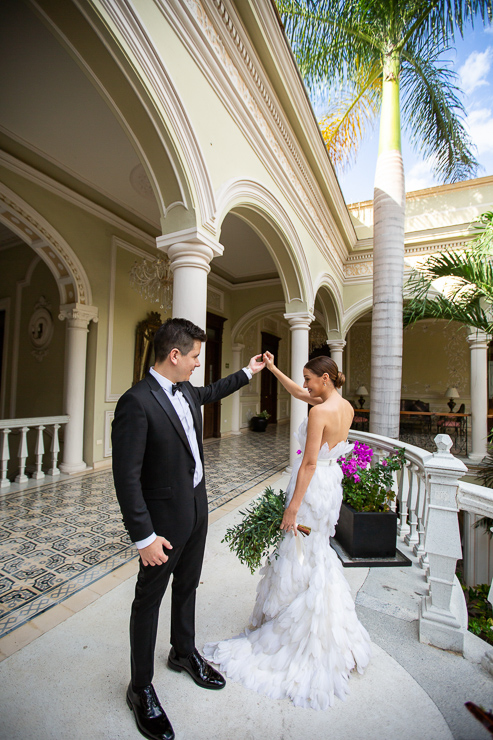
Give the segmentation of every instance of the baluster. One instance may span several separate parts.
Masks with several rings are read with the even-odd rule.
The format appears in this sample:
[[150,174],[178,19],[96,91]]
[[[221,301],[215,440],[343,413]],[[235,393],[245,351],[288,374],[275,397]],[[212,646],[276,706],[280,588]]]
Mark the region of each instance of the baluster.
[[32,478],[37,480],[45,478],[45,474],[42,470],[42,460],[44,452],[44,445],[43,432],[45,428],[42,424],[37,427],[37,437],[35,451],[35,471],[32,476]]
[[19,470],[18,474],[15,479],[15,483],[24,483],[28,481],[28,477],[25,473],[26,461],[28,453],[27,444],[27,432],[29,431],[29,427],[25,426],[20,429],[21,435],[18,452],[19,466]]
[[404,539],[404,542],[408,545],[413,545],[418,542],[416,510],[417,496],[418,482],[416,474],[416,466],[412,465],[410,467],[410,486],[408,504],[409,522],[410,530]]
[[408,504],[410,477],[409,464],[406,460],[406,462],[402,469],[401,474],[399,488],[399,498],[400,516],[397,528],[398,537],[399,536],[403,537],[409,533],[410,529],[407,519],[408,517]]
[[0,489],[8,488],[11,484],[10,481],[7,477],[7,471],[10,454],[9,453],[9,436],[11,429],[5,427],[2,431],[1,460],[1,468]]
[[59,439],[59,434],[60,424],[53,424],[53,433],[51,446],[50,450],[51,456],[51,467],[48,471],[48,475],[52,476],[56,476],[60,475],[60,471],[57,465],[58,459],[58,455],[60,450]]
[[392,478],[393,482],[391,488],[395,495],[394,499],[389,502],[390,510],[396,512],[396,505],[398,494],[399,489],[398,476],[398,471],[392,471]]
[[425,554],[424,545],[424,534],[425,536],[424,520],[425,490],[424,481],[422,475],[418,474],[418,485],[417,504],[416,508],[417,512],[417,528],[418,542],[414,545],[413,550],[414,555],[419,558]]
[[426,538],[426,524],[428,516],[429,504],[429,484],[427,484],[427,480],[425,476],[423,479],[424,497],[423,524],[423,551],[420,556],[419,562],[421,567],[425,572],[425,576],[428,583],[429,569],[429,558],[424,545]]

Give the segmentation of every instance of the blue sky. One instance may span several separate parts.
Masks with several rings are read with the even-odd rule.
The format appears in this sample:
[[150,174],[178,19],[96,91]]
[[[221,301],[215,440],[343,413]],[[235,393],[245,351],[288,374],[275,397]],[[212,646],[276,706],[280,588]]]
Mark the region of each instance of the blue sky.
[[[462,99],[466,110],[467,116],[464,122],[476,147],[476,158],[483,167],[477,172],[478,177],[493,175],[493,27],[484,28],[479,22],[473,30],[465,30],[464,39],[456,38],[455,49],[448,52],[445,58],[450,59],[454,69],[460,75],[457,84],[464,94]],[[359,150],[355,164],[345,174],[338,174],[346,203],[373,199],[373,185],[378,149],[378,124],[372,132],[368,132]],[[402,144],[407,192],[433,186],[439,184],[434,179],[429,164],[411,149],[404,130]]]

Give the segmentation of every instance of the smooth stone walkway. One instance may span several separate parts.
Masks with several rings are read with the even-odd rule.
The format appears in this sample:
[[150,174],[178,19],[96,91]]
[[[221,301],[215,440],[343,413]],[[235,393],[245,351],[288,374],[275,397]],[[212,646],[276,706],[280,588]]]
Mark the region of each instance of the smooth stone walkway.
[[[288,700],[271,700],[230,681],[222,692],[199,689],[186,674],[176,674],[166,669],[165,660],[169,646],[169,596],[162,604],[154,686],[171,719],[178,740],[217,738],[227,740],[313,740],[321,738],[380,740],[477,740],[490,737],[457,701],[457,687],[472,700],[483,704],[493,693],[493,679],[483,669],[459,657],[417,643],[417,623],[411,620],[415,598],[408,594],[401,603],[403,612],[395,616],[399,590],[407,590],[411,568],[395,569],[345,569],[357,603],[360,617],[369,629],[373,642],[373,658],[364,676],[353,674],[349,683],[350,694],[345,702],[337,700],[331,709],[321,712],[293,707]],[[128,676],[128,616],[135,582],[133,576],[0,663],[0,737],[10,740],[51,740],[128,739],[140,737],[124,699]],[[240,518],[235,508],[211,525],[202,581],[198,594],[197,644],[238,634],[247,622],[253,604],[258,576],[252,576],[221,543],[225,530]],[[464,719],[451,728],[457,715]],[[419,582],[419,569],[413,576]],[[427,665],[432,670],[427,679]]]

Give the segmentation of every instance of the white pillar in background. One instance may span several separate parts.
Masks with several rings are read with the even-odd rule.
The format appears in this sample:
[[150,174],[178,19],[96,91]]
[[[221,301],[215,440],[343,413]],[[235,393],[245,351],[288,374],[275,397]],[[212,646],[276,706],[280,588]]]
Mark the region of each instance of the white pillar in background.
[[[311,313],[298,313],[296,314],[284,314],[284,318],[289,322],[291,334],[291,378],[299,385],[303,386],[303,370],[305,365],[309,358],[309,331],[311,322],[315,319]],[[292,466],[294,461],[297,457],[298,444],[294,435],[297,432],[300,425],[307,415],[308,407],[307,403],[291,397],[290,432],[290,466]]]
[[478,462],[482,460],[487,452],[487,416],[488,402],[487,369],[488,346],[492,336],[478,330],[466,337],[470,347],[471,367],[471,450],[469,457],[472,461]]
[[[346,340],[327,340],[326,344],[329,348],[331,353],[331,357],[337,365],[339,371],[342,372],[343,362],[343,351],[346,344]],[[342,396],[342,387],[337,389]]]
[[[240,399],[240,390],[232,395],[232,423],[231,428],[233,434],[240,434],[241,423],[240,412],[241,414]],[[242,365],[242,350],[244,349],[244,345],[239,343],[234,343],[232,346],[232,369],[234,373],[241,369]]]
[[60,306],[59,319],[67,321],[66,332],[64,401],[64,413],[69,415],[70,419],[64,429],[63,461],[60,465],[60,470],[67,474],[83,471],[87,466],[83,459],[84,423],[84,414],[86,375],[87,338],[89,322],[98,322],[98,309],[94,306],[87,306],[75,303]]
[[[177,241],[176,235],[158,236],[157,243],[158,248],[166,252],[170,261],[170,267],[173,274],[173,294],[172,317],[177,318],[184,318],[191,321],[205,331],[206,327],[207,299],[207,276],[210,270],[210,263],[214,256],[222,254],[223,249],[220,245],[213,242],[207,243],[199,237],[194,237],[189,241]],[[200,386],[204,385],[205,346],[203,345],[200,357],[201,367],[196,369],[191,376],[191,381],[194,385]]]

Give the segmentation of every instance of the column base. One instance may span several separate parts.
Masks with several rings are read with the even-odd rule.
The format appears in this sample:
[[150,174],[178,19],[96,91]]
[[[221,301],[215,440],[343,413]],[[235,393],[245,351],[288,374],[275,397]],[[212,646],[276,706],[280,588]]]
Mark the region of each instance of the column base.
[[421,602],[419,612],[419,641],[423,643],[432,645],[439,648],[463,654],[464,650],[465,634],[468,627],[461,624],[462,619],[457,619],[456,615],[449,611],[442,610],[432,605],[430,596],[425,596]]
[[64,463],[66,462],[61,463],[59,467],[61,472],[65,474],[71,474],[81,472],[87,469],[88,467],[85,462],[81,461],[83,462],[77,463]]
[[467,457],[467,459],[474,463],[481,463],[486,455],[479,453],[472,453],[471,451]]

